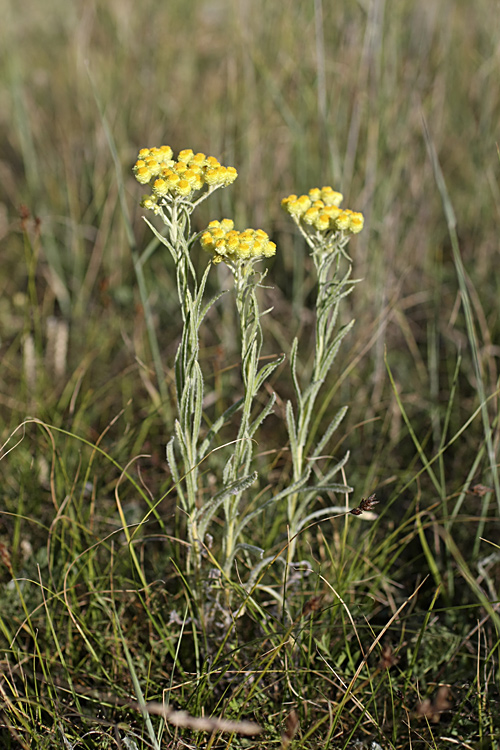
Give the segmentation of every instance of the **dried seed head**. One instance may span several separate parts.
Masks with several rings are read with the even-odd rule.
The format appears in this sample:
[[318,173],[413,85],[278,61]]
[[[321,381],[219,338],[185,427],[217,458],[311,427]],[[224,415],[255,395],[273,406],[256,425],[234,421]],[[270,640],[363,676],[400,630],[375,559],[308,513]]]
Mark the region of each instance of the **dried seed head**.
[[361,515],[364,512],[370,511],[379,501],[376,500],[376,495],[374,494],[365,499],[364,497],[357,508],[351,510],[350,513],[357,516]]

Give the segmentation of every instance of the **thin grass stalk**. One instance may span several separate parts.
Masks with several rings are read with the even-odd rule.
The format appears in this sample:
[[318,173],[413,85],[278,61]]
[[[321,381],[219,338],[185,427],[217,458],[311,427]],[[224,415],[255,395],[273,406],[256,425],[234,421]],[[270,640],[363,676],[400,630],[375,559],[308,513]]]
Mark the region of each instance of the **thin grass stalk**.
[[[488,413],[486,391],[479,358],[479,348],[465,270],[461,255],[456,228],[457,222],[454,210],[437,155],[425,122],[424,123],[424,130],[428,152],[432,165],[435,179],[441,198],[446,218],[456,272],[459,285],[474,369],[486,443],[489,465],[498,509],[500,512],[500,479],[497,467],[495,447],[493,443],[493,430]],[[485,522],[481,523],[481,533]],[[477,534],[480,536],[480,529]]]

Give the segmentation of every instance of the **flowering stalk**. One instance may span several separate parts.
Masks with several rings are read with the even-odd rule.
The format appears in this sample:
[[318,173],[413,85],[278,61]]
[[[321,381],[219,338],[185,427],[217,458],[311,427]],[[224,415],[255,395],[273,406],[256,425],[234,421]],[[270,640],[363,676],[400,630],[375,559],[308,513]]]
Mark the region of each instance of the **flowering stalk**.
[[[159,233],[151,223],[147,222],[155,235],[168,249],[175,263],[177,288],[183,323],[182,337],[175,357],[175,380],[178,417],[175,422],[175,433],[167,447],[167,457],[182,507],[188,516],[190,541],[197,548],[199,541],[196,522],[198,487],[198,467],[202,456],[199,450],[204,385],[199,360],[199,329],[208,310],[217,298],[202,306],[209,266],[199,282],[190,255],[190,249],[199,235],[191,233],[190,217],[194,209],[216,189],[230,184],[238,177],[235,168],[222,166],[215,158],[201,153],[195,154],[189,149],[180,152],[176,161],[169,145],[160,148],[142,149],[134,168],[136,179],[142,184],[150,184],[153,193],[143,196],[141,205],[160,216],[167,229],[166,237]],[[179,467],[174,445],[180,453],[182,472]],[[200,194],[193,200],[196,193]]]
[[[318,280],[316,304],[316,315],[314,361],[310,381],[303,390],[297,374],[298,339],[294,339],[291,352],[291,369],[296,398],[296,409],[289,400],[285,408],[293,467],[293,486],[304,487],[311,473],[333,433],[344,417],[348,407],[341,407],[318,442],[307,455],[306,449],[311,421],[319,391],[331,368],[343,339],[354,324],[354,320],[344,327],[338,326],[338,315],[341,302],[352,290],[355,283],[350,277],[352,268],[351,261],[345,250],[351,235],[359,232],[363,227],[363,214],[339,208],[343,196],[329,187],[311,189],[308,195],[291,195],[282,201],[283,208],[289,213],[299,229],[310,249]],[[346,453],[344,457],[324,472],[319,484],[310,489],[293,492],[288,496],[288,518],[290,539],[289,560],[293,559],[297,532],[313,519],[330,514],[336,510],[331,507],[308,513],[309,505],[319,492],[350,492],[351,488],[331,480],[347,462],[349,454]],[[347,270],[342,271],[343,265],[342,261],[347,262]]]
[[[181,339],[175,358],[175,379],[178,417],[175,422],[175,433],[167,445],[167,459],[181,504],[186,514],[195,572],[199,570],[204,539],[209,525],[220,507],[224,509],[223,570],[229,578],[237,549],[252,547],[238,542],[250,515],[238,520],[239,507],[243,493],[257,479],[257,473],[250,470],[253,457],[253,435],[271,410],[275,399],[274,395],[256,417],[252,414],[255,397],[263,383],[283,359],[278,359],[259,368],[262,340],[262,332],[256,290],[263,277],[253,269],[255,261],[275,255],[276,247],[262,230],[235,231],[232,220],[213,221],[201,236],[201,244],[213,257],[199,282],[190,255],[191,247],[199,235],[191,233],[190,218],[194,208],[212,192],[233,182],[237,175],[236,170],[222,166],[213,158],[187,150],[180,152],[175,162],[171,148],[164,146],[159,149],[143,149],[133,169],[139,182],[152,185],[152,193],[143,197],[141,205],[159,215],[167,228],[166,236],[162,235],[148,222],[155,235],[168,249],[175,263],[178,294],[183,323]],[[232,271],[235,279],[236,304],[239,316],[242,356],[242,375],[244,395],[213,424],[204,440],[200,438],[204,385],[199,360],[199,329],[209,308],[222,293],[204,305],[203,300],[206,283],[211,266],[223,260]],[[199,508],[199,464],[208,454],[213,438],[233,414],[239,409],[241,416],[234,452],[226,463],[219,492]],[[206,190],[193,202],[193,195],[207,186]]]
[[274,255],[276,247],[262,230],[246,230],[240,233],[233,230],[233,221],[225,219],[221,222],[213,221],[201,238],[202,245],[210,252],[214,263],[224,261],[232,271],[234,278],[236,304],[239,320],[241,347],[241,370],[244,392],[239,428],[234,451],[226,463],[223,474],[223,487],[237,487],[237,492],[226,495],[224,499],[225,527],[223,541],[223,570],[229,578],[237,548],[261,550],[237,541],[244,526],[238,521],[241,499],[245,488],[257,478],[250,472],[254,451],[253,436],[272,409],[276,398],[274,393],[265,407],[252,420],[252,412],[255,398],[263,383],[283,360],[283,356],[259,368],[263,337],[260,319],[264,313],[260,313],[256,292],[265,275],[254,270],[254,262]]

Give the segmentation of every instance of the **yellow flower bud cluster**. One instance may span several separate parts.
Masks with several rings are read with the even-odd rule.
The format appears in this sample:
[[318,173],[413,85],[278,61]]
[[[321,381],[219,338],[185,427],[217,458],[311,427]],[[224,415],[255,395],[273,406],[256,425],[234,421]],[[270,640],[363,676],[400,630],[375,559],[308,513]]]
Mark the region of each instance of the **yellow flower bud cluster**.
[[203,248],[212,254],[212,260],[215,264],[224,261],[241,261],[254,260],[275,255],[276,249],[275,243],[269,240],[267,233],[262,230],[247,229],[241,232],[234,230],[234,222],[229,219],[224,219],[220,222],[216,220],[209,223],[207,230],[202,235],[200,240]]
[[331,187],[327,186],[322,188],[312,188],[307,195],[298,196],[293,194],[283,199],[281,205],[294,219],[298,223],[302,224],[304,228],[311,227],[319,232],[342,231],[347,234],[356,234],[362,230],[365,219],[361,213],[339,208],[343,198],[342,194],[334,191]]
[[210,188],[223,187],[231,184],[237,178],[237,171],[232,167],[224,167],[214,156],[207,156],[202,153],[195,153],[190,149],[180,150],[176,161],[173,157],[173,150],[168,146],[141,149],[133,169],[136,178],[142,185],[151,184],[153,194],[144,196],[141,203],[142,207],[154,209],[157,204],[166,198],[183,197],[189,199],[194,192],[202,189],[205,184]]

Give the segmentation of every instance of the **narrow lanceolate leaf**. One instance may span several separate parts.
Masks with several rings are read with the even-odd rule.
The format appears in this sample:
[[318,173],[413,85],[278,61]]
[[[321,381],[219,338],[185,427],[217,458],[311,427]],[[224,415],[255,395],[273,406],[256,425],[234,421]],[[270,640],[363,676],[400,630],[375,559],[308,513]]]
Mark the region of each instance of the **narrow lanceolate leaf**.
[[347,297],[351,292],[354,286],[355,285],[351,285],[344,293],[340,294],[336,300],[334,311],[334,315],[329,318],[328,321],[326,331],[328,338],[330,338],[333,332],[333,330],[336,324],[340,305],[340,301],[343,297]]
[[213,423],[200,447],[199,453],[202,458],[208,450],[210,443],[213,438],[219,431],[229,420],[233,415],[244,403],[244,397],[242,397],[233,404]]
[[193,437],[197,439],[201,425],[203,404],[204,386],[202,372],[198,362],[196,361],[194,371],[194,409],[193,426],[192,431]]
[[206,284],[210,270],[210,263],[206,267],[201,280],[199,284],[195,294],[194,307],[196,313],[195,317],[196,323],[201,322],[203,316],[200,317],[200,312],[202,308],[203,297]]
[[172,245],[163,235],[159,233],[157,229],[151,224],[147,218],[144,218],[144,220],[150,228],[159,241],[168,248],[175,262],[176,259],[176,254],[175,249]]
[[327,375],[339,350],[341,342],[354,325],[355,321],[353,319],[351,322],[341,329],[333,341],[328,348],[323,360],[321,371],[321,377],[324,379]]
[[255,370],[256,370],[258,357],[257,354],[258,344],[255,338],[244,356],[242,365],[243,373],[246,374],[245,383],[245,387],[251,394],[255,394],[258,389],[256,385]]
[[279,356],[276,360],[263,366],[258,373],[256,380],[255,387],[255,392],[257,392],[265,381],[272,373],[285,359],[285,354]]
[[[188,447],[182,428],[180,424],[179,420],[175,420],[174,428],[175,430],[175,435],[179,444],[180,449],[183,456],[185,455]],[[187,468],[189,467],[184,467]]]
[[167,444],[166,451],[166,455],[167,461],[174,483],[177,484],[179,483],[179,474],[176,460],[174,450],[175,437],[172,437]]
[[249,426],[248,431],[248,435],[251,439],[255,433],[260,426],[271,412],[276,401],[276,394],[273,392],[267,404],[260,413],[255,419]]
[[335,464],[327,469],[322,479],[322,484],[329,484],[332,477],[337,474],[339,470],[345,466],[348,461],[350,454],[348,450],[345,455]]
[[288,432],[290,443],[290,448],[292,457],[296,456],[298,452],[297,436],[297,432],[294,413],[293,408],[291,401],[287,401],[286,406],[286,420]]
[[304,391],[302,398],[302,403],[309,403],[314,402],[317,396],[319,390],[324,381],[324,377],[320,379],[311,380],[311,381]]
[[349,493],[353,491],[353,488],[349,486],[342,483],[329,483],[327,484],[316,485],[313,487],[307,489],[309,489],[316,494],[324,492]]
[[234,551],[236,552],[240,549],[249,552],[262,558],[264,552],[263,548],[253,545],[246,543],[241,542],[236,545]]
[[203,321],[206,315],[209,310],[220,298],[226,294],[228,290],[223,290],[216,294],[205,306],[202,310],[199,317],[200,323]]
[[235,458],[234,451],[228,459],[224,467],[222,475],[222,482],[223,486],[227,486],[230,481],[231,476],[233,476],[232,472]]
[[300,480],[290,485],[276,495],[270,498],[257,508],[243,517],[235,531],[235,535],[239,536],[248,523],[252,519],[264,511],[268,507],[284,499],[290,495],[294,494],[300,491],[304,491],[303,487],[307,482],[311,472],[310,468],[308,468]]
[[[179,406],[180,421],[183,426],[191,424],[195,409],[195,401],[199,394],[201,371],[196,360],[191,368],[185,381],[182,395]],[[203,389],[203,383],[201,379],[201,386]]]
[[240,494],[250,487],[256,480],[258,476],[257,471],[253,473],[235,481],[215,495],[212,499],[204,504],[195,514],[195,519],[198,523],[199,535],[201,539],[203,539],[209,524],[215,513],[227,498]]
[[338,505],[340,506],[332,506],[315,511],[302,519],[292,531],[296,534],[307,525],[320,518],[327,519],[331,517],[335,517],[340,515],[344,515],[350,511],[349,507]]
[[194,306],[195,312],[196,327],[198,330],[208,311],[217,300],[222,296],[227,293],[227,290],[223,290],[215,295],[211,300],[202,307],[203,298],[207,280],[211,268],[211,264],[208,264],[204,273],[197,292]]
[[321,439],[319,440],[313,453],[312,460],[317,459],[321,454],[324,448],[328,443],[332,435],[336,430],[343,419],[349,407],[343,406],[336,414],[328,426]]
[[297,400],[300,404],[301,396],[301,391],[297,375],[297,369],[298,343],[298,339],[299,338],[295,337],[292,344],[290,355],[290,364],[292,379],[294,386]]

